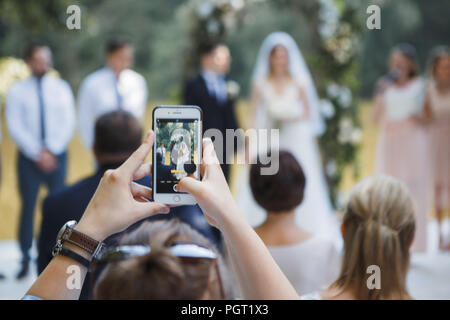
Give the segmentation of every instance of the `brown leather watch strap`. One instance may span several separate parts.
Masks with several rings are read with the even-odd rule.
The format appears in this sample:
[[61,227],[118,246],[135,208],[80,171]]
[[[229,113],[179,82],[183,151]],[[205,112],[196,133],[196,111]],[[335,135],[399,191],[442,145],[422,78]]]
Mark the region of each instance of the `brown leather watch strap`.
[[98,248],[99,244],[101,244],[100,242],[74,229],[70,228],[66,228],[65,233],[64,231],[63,239],[69,243],[79,247],[87,252],[92,255],[95,253]]

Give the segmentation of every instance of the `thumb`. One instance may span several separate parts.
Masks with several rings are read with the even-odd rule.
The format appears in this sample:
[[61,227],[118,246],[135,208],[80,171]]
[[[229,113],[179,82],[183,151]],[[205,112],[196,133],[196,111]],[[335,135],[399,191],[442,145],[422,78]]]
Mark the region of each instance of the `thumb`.
[[202,185],[200,181],[191,177],[186,177],[182,179],[181,179],[177,187],[177,191],[182,192],[187,192],[195,196],[199,193]]

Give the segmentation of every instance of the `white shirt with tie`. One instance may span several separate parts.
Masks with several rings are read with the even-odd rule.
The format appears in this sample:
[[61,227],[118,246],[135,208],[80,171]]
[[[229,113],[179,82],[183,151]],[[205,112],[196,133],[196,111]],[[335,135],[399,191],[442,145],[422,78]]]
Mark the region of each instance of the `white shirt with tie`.
[[206,84],[208,91],[210,95],[216,97],[217,101],[221,103],[225,102],[227,98],[227,86],[226,81],[224,75],[219,74],[210,70],[204,69],[202,73],[202,76]]
[[118,79],[113,71],[109,68],[105,67],[87,76],[81,85],[78,96],[78,118],[80,134],[85,147],[91,149],[93,144],[95,123],[100,116],[111,111],[122,109],[129,112],[139,119],[143,118],[147,100],[147,88],[145,79],[135,71],[128,69],[122,71]]
[[41,80],[45,130],[45,141],[42,140],[41,125],[41,109],[39,100],[38,83],[38,79],[32,76],[13,85],[7,95],[5,112],[7,128],[12,139],[17,145],[19,149],[25,156],[31,160],[37,161],[40,153],[45,148],[55,155],[59,155],[65,152],[74,133],[76,122],[73,93],[67,82],[59,78],[45,74]]

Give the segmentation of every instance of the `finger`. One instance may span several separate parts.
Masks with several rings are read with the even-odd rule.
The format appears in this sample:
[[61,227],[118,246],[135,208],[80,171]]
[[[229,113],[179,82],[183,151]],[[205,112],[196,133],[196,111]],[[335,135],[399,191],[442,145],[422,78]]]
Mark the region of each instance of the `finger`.
[[133,179],[134,180],[138,180],[143,178],[152,174],[152,163],[147,163],[141,165],[134,174]]
[[131,185],[131,192],[133,196],[133,197],[137,197],[152,198],[152,189],[148,187],[144,186],[134,182],[132,182]]
[[190,177],[186,177],[182,179],[181,179],[177,186],[177,191],[180,192],[187,192],[195,196],[199,194],[201,189],[202,185],[200,181],[194,178]]
[[134,201],[135,200],[138,202],[145,202],[143,203],[147,202],[151,202],[146,198],[142,197],[134,197]]
[[143,163],[151,150],[153,144],[154,138],[154,134],[152,130],[149,130],[143,142],[139,148],[119,167],[119,170],[124,173],[128,177],[132,177],[134,173]]
[[144,203],[138,202],[136,207],[137,219],[140,220],[147,217],[157,214],[166,214],[170,212],[170,210],[169,206],[162,204],[158,202],[150,202]]
[[216,164],[218,165],[219,163],[216,153],[214,149],[214,145],[211,139],[210,138],[206,138],[204,139],[203,140],[203,155],[202,162],[207,165]]

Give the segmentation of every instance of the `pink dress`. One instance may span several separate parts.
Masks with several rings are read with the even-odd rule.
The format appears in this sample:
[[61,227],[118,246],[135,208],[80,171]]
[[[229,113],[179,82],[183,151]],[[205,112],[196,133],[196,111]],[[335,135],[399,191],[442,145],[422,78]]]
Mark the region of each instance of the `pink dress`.
[[433,175],[433,184],[441,188],[441,192],[440,203],[435,203],[436,207],[443,209],[450,204],[450,199],[448,198],[450,195],[450,94],[442,95],[437,92],[435,85],[431,83],[428,88],[428,92],[430,100],[430,104],[433,115],[433,121],[430,129],[431,137],[431,152]]
[[378,141],[376,167],[377,172],[395,177],[406,184],[414,199],[416,207],[416,231],[412,250],[418,252],[426,250],[427,211],[429,207],[429,198],[430,184],[428,140],[427,132],[424,126],[418,123],[412,117],[423,112],[425,96],[425,87],[423,79],[417,78],[404,87],[390,87],[384,92],[383,97],[385,112],[385,116]]

